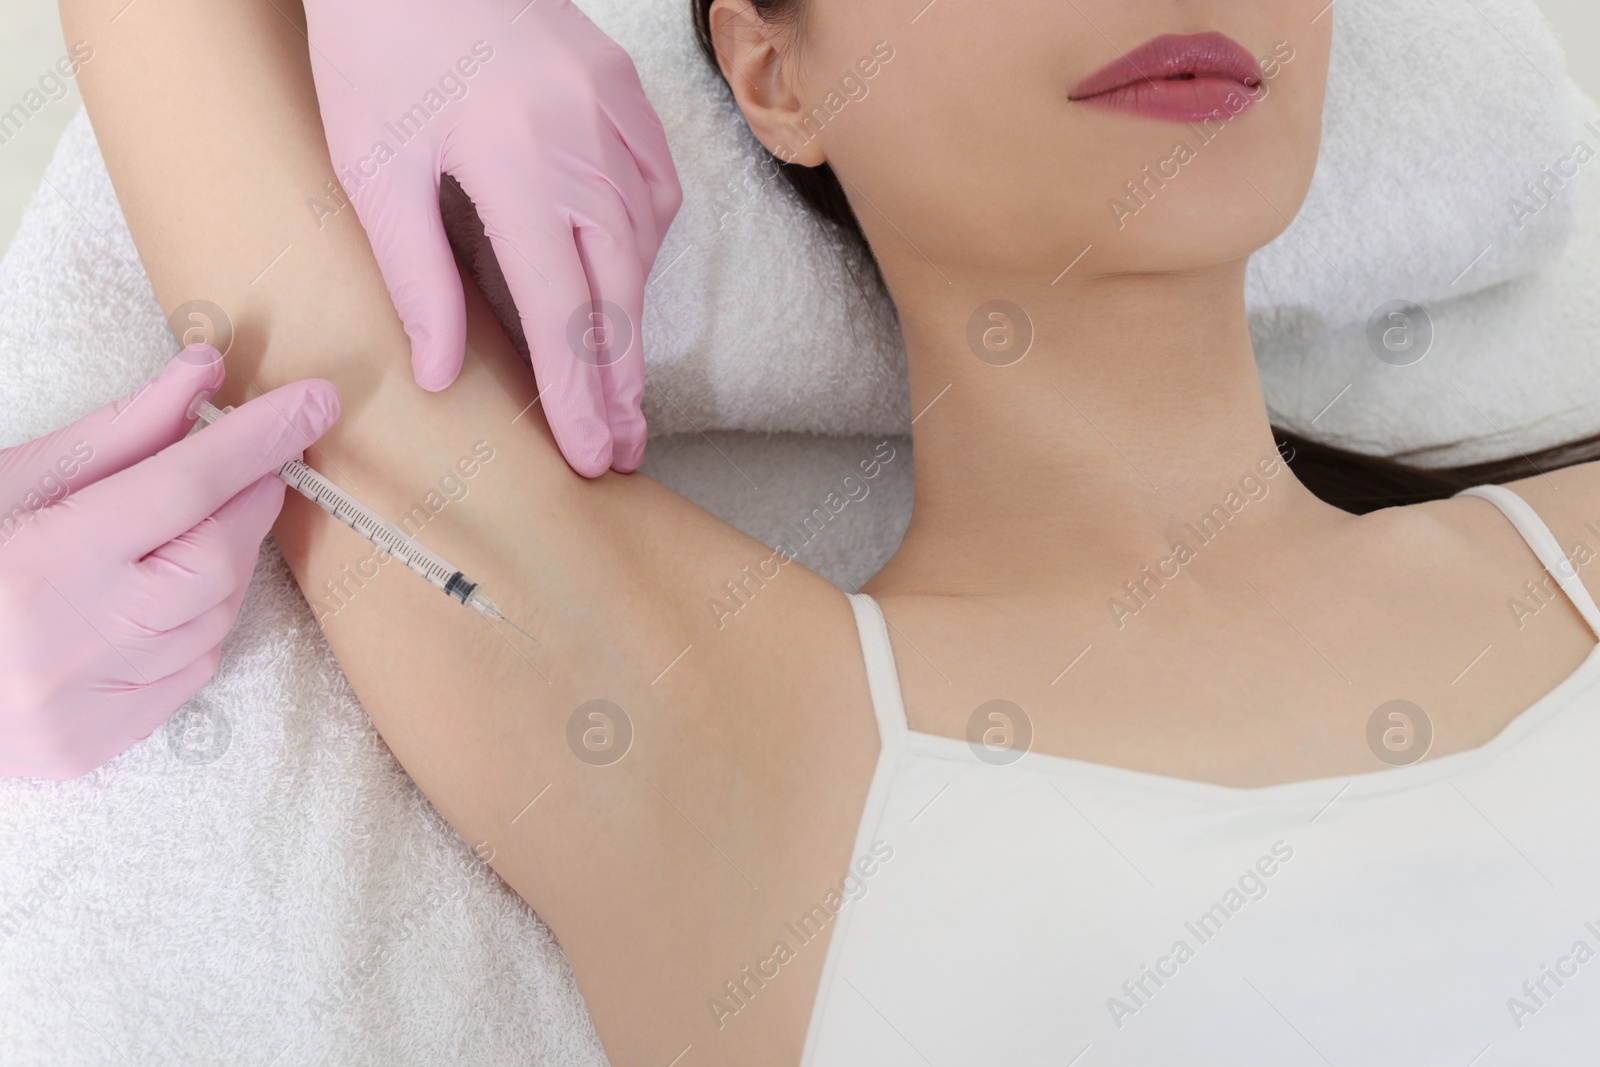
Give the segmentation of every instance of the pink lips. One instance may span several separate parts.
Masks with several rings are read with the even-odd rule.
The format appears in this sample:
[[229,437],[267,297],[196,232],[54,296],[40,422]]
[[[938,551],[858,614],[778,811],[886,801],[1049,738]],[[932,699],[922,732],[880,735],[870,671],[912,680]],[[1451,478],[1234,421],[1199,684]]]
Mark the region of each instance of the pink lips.
[[1262,78],[1257,62],[1248,50],[1225,34],[1213,32],[1194,35],[1166,35],[1153,39],[1086,78],[1069,93],[1069,100],[1169,121],[1198,122],[1219,113],[1228,118],[1238,114],[1255,103]]

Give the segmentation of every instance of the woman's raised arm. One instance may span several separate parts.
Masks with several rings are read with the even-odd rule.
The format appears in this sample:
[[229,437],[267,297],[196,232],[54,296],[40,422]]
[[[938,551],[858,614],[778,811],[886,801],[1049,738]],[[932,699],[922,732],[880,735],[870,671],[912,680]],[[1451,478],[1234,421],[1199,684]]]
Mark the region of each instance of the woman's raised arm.
[[[536,384],[475,292],[469,292],[467,358],[460,380],[440,394],[412,383],[409,346],[355,213],[345,205],[323,141],[299,9],[280,0],[63,0],[68,38],[89,40],[96,53],[81,75],[83,93],[125,214],[163,308],[204,300],[226,312],[234,331],[220,403],[236,403],[299,377],[326,377],[341,389],[344,414],[307,460],[480,581],[507,614],[540,638],[534,646],[374,558],[370,545],[291,493],[276,537],[360,699],[401,763],[468,842],[493,851],[495,867],[558,933],[614,1063],[667,1063],[689,1042],[710,1041],[731,1059],[799,1045],[816,980],[809,972],[757,1004],[735,1033],[710,1037],[705,1002],[845,867],[877,743],[848,605],[829,584],[792,563],[735,625],[722,626],[706,604],[772,552],[642,475],[579,478],[560,457],[536,400]],[[633,730],[632,750],[611,767],[584,761],[566,741],[574,714],[594,699],[622,708]],[[443,72],[416,71],[419,99]],[[856,772],[839,776],[840,752],[858,753]],[[795,972],[821,968],[821,951],[794,966]]]

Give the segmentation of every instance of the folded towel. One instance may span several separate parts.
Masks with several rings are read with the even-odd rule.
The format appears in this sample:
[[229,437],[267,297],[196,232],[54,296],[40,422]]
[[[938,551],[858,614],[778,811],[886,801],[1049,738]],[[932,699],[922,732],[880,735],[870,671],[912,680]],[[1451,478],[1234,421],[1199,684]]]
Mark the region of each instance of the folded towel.
[[[1560,46],[1532,0],[1340,0],[1323,17],[1337,19],[1322,154],[1308,201],[1289,232],[1253,259],[1249,276],[1249,305],[1260,313],[1291,312],[1302,322],[1334,328],[1360,323],[1389,300],[1435,302],[1513,279],[1556,256],[1571,228],[1570,196],[1532,197],[1527,190],[1569,156],[1576,138]],[[779,180],[767,179],[761,152],[721,83],[696,50],[686,0],[577,0],[586,13],[630,52],[668,133],[685,191],[684,206],[665,243],[647,293],[644,334],[651,375],[645,414],[657,434],[712,428],[850,433],[906,432],[910,416],[902,352],[883,302],[858,293],[839,247]],[[914,48],[920,27],[908,24],[892,47]],[[892,61],[877,78],[894,78]]]
[[1573,226],[1573,202],[1546,173],[1569,160],[1578,135],[1560,43],[1533,0],[1341,0],[1328,12],[1337,22],[1324,117],[1324,143],[1309,197],[1287,234],[1252,258],[1248,296],[1253,311],[1293,310],[1318,316],[1333,328],[1364,322],[1377,307],[1395,299],[1426,303],[1449,299],[1524,275],[1557,255]]
[[[1562,205],[1576,213],[1575,234],[1557,259],[1521,277],[1474,294],[1419,305],[1422,313],[1410,312],[1413,350],[1389,354],[1366,322],[1328,331],[1317,317],[1292,308],[1252,316],[1252,329],[1266,397],[1280,427],[1369,454],[1390,454],[1407,449],[1438,448],[1416,461],[1434,467],[1510,457],[1600,432],[1600,376],[1594,373],[1596,339],[1600,332],[1600,106],[1573,85],[1571,107],[1584,124],[1575,140],[1593,160],[1560,193]],[[1405,324],[1384,319],[1376,334],[1393,325],[1405,331]]]

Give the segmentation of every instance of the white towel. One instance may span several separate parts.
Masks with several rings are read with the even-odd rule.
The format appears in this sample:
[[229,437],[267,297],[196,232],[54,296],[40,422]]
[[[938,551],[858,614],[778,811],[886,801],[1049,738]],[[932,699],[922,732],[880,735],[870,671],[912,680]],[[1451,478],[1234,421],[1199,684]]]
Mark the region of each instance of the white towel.
[[1556,259],[1524,276],[1472,295],[1422,305],[1434,335],[1431,349],[1417,362],[1402,366],[1417,350],[1384,360],[1375,357],[1365,322],[1327,332],[1318,318],[1289,309],[1251,318],[1265,394],[1278,426],[1372,455],[1454,444],[1416,459],[1425,466],[1446,466],[1509,457],[1600,432],[1600,376],[1594,373],[1596,340],[1600,332],[1600,106],[1573,85],[1572,109],[1584,122],[1578,138],[1595,157],[1561,195],[1577,216],[1575,235]]
[[[1572,226],[1571,197],[1560,196],[1519,225],[1512,201],[1569,153],[1576,138],[1561,49],[1533,0],[1338,0],[1323,17],[1337,19],[1322,154],[1307,204],[1288,233],[1252,260],[1248,293],[1251,309],[1339,327],[1359,322],[1391,299],[1431,303],[1518,277],[1557,255]],[[857,294],[839,250],[780,180],[762,178],[760,149],[719,79],[695,49],[687,0],[579,0],[578,5],[630,52],[668,133],[685,191],[684,206],[664,246],[647,293],[644,335],[652,374],[645,412],[655,433],[714,428],[851,433],[906,432],[910,416],[901,348],[883,307]],[[923,25],[941,17],[937,5],[889,44],[914,48]],[[892,62],[878,74],[879,82],[896,77]],[[853,107],[872,107],[871,93]]]
[[1533,0],[1339,0],[1328,9],[1337,22],[1324,117],[1324,142],[1309,197],[1287,234],[1252,258],[1247,302],[1257,312],[1289,308],[1319,316],[1332,328],[1364,321],[1375,308],[1391,300],[1435,303],[1515,278],[1555,257],[1573,227],[1573,199],[1557,191],[1548,206],[1529,195],[1528,186],[1570,154],[1578,135],[1560,43]]

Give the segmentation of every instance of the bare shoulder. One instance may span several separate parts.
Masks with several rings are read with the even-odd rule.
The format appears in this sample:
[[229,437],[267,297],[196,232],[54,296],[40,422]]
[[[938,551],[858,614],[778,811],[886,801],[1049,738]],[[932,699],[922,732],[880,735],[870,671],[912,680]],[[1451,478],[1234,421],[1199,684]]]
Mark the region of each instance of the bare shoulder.
[[[1600,462],[1587,462],[1504,483],[1505,487],[1525,501],[1553,535],[1563,553],[1576,564],[1581,581],[1590,591],[1600,596],[1600,579],[1586,564],[1600,558]],[[1508,557],[1504,546],[1521,539],[1507,519],[1486,502],[1446,499],[1403,510],[1424,513],[1431,518],[1433,528],[1446,534],[1445,544],[1452,544],[1485,567],[1499,566]]]
[[1600,552],[1600,462],[1586,462],[1506,483],[1506,487],[1525,499],[1553,533],[1565,553],[1572,555],[1576,551],[1591,555]]
[[[1600,461],[1578,464],[1503,483],[1504,488],[1509,489],[1528,503],[1555,535],[1565,550],[1571,548],[1574,541],[1582,539],[1593,547],[1600,546]],[[1468,534],[1478,532],[1488,523],[1506,524],[1486,505],[1472,504],[1450,497],[1394,511],[1427,516],[1441,527]]]

